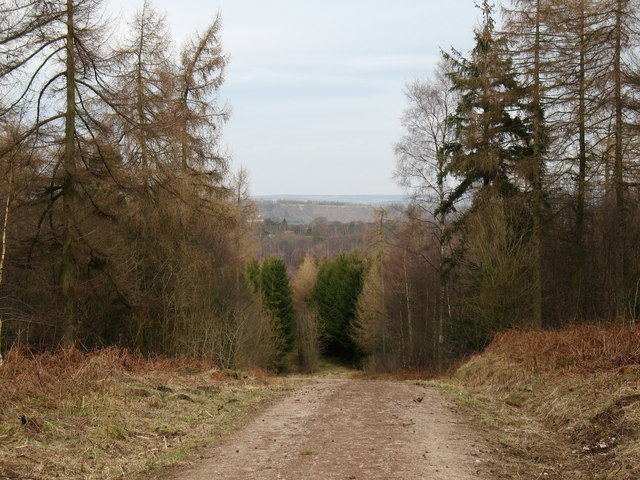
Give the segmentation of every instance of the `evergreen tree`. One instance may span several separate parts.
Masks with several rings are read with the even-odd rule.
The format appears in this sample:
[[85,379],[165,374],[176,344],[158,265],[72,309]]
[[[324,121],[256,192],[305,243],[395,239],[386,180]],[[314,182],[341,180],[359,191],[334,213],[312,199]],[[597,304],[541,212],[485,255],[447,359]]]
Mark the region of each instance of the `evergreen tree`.
[[355,322],[358,298],[361,292],[366,263],[356,254],[342,254],[334,260],[326,261],[319,266],[316,284],[313,293],[313,298],[316,305],[320,319],[322,331],[322,341],[327,354],[351,361],[356,360],[358,356],[358,350],[354,341],[353,327]]
[[452,209],[454,203],[480,182],[481,188],[475,198],[476,202],[483,196],[508,198],[514,196],[519,190],[519,177],[525,167],[523,160],[532,155],[531,138],[531,122],[526,113],[526,90],[520,86],[510,60],[505,55],[506,47],[504,38],[497,37],[492,12],[492,7],[486,0],[482,2],[483,26],[475,32],[476,44],[468,60],[457,51],[444,55],[452,63],[453,71],[449,74],[455,91],[459,91],[460,99],[457,110],[451,119],[455,129],[455,140],[447,145],[452,154],[452,170],[462,181],[441,206],[444,211]]
[[245,267],[244,273],[244,277],[245,281],[253,290],[256,294],[262,290],[261,285],[261,270],[260,263],[255,259],[248,262]]
[[280,351],[281,355],[291,350],[294,345],[294,313],[291,288],[284,261],[282,259],[274,257],[268,257],[264,259],[260,272],[261,286],[264,298],[265,306],[273,315],[274,326],[280,342]]
[[[455,140],[447,145],[452,153],[452,170],[461,182],[441,207],[444,212],[453,208],[454,203],[473,191],[473,206],[465,212],[461,241],[467,255],[462,263],[470,266],[464,293],[467,302],[462,316],[475,323],[474,342],[489,334],[504,327],[526,322],[540,325],[540,257],[522,255],[523,250],[540,252],[535,235],[539,226],[541,164],[542,152],[542,119],[540,105],[531,99],[535,88],[525,88],[519,82],[507,49],[507,38],[497,35],[492,14],[493,7],[485,0],[481,4],[483,20],[482,27],[475,32],[476,44],[468,60],[456,51],[446,57],[454,67],[450,77],[460,98],[456,113],[451,120],[455,129]],[[492,248],[476,243],[479,238],[502,240]],[[530,186],[534,190],[533,201],[528,203]],[[505,284],[511,287],[506,296],[501,289]],[[537,286],[533,290],[523,287],[531,283]],[[515,278],[524,280],[510,285]]]

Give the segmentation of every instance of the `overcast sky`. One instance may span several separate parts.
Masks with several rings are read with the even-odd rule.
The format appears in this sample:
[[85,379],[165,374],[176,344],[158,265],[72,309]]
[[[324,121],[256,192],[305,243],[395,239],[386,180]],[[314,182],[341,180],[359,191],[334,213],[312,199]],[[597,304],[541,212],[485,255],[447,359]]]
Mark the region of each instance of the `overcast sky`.
[[[221,96],[232,108],[232,116],[225,128],[224,142],[233,159],[233,167],[245,166],[249,170],[252,193],[257,195],[274,194],[403,194],[392,178],[395,161],[392,145],[403,135],[399,119],[406,104],[403,94],[404,85],[412,79],[429,76],[438,60],[440,49],[449,50],[452,46],[466,53],[471,47],[478,13],[473,0],[321,0],[154,0],[155,7],[166,14],[174,39],[178,44],[191,32],[204,29],[220,9],[223,19],[222,40],[230,60]],[[109,0],[115,11],[126,17],[142,3],[130,0]]]

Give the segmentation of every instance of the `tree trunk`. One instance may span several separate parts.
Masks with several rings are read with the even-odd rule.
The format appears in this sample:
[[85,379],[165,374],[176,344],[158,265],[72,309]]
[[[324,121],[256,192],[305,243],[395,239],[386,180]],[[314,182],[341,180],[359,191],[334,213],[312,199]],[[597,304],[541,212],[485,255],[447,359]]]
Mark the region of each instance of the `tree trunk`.
[[[0,287],[2,286],[4,278],[4,271],[7,247],[7,233],[9,221],[10,208],[13,192],[13,164],[10,160],[9,169],[7,198],[5,204],[2,232],[2,244],[0,256]],[[2,346],[3,322],[2,314],[0,311],[0,365],[3,365]]]
[[544,138],[542,130],[543,126],[541,99],[541,84],[540,75],[541,63],[540,52],[541,46],[540,41],[541,9],[540,0],[537,0],[536,5],[533,76],[533,154],[533,179],[532,183],[534,200],[533,211],[533,251],[534,257],[533,264],[533,289],[534,293],[532,327],[539,330],[542,326],[542,230],[542,183]]
[[413,362],[413,350],[414,352],[413,343],[413,315],[411,303],[410,293],[410,289],[407,265],[407,248],[405,248],[403,259],[404,278],[405,290],[405,296],[407,312],[407,323],[409,347],[408,350],[409,362]]
[[615,42],[613,74],[614,80],[615,136],[614,165],[615,209],[614,276],[614,297],[615,301],[614,310],[616,315],[622,314],[623,309],[624,289],[625,227],[625,216],[623,170],[623,148],[622,137],[623,133],[622,102],[622,76],[621,67],[622,45],[622,17],[624,0],[617,0],[615,16]]
[[445,310],[445,304],[446,300],[445,296],[447,280],[446,275],[444,270],[445,266],[445,252],[444,229],[444,220],[442,220],[440,225],[441,235],[439,249],[439,263],[438,274],[439,278],[438,305],[437,316],[438,314],[437,326],[435,334],[435,347],[436,367],[438,371],[442,371],[444,367],[443,352],[444,348],[444,344]]
[[137,117],[141,155],[141,164],[143,169],[145,193],[148,186],[148,167],[147,122],[146,116],[144,112],[144,106],[145,100],[144,87],[142,75],[143,55],[143,48],[145,40],[145,29],[147,2],[143,2],[143,8],[141,16],[142,21],[137,54],[136,77],[136,105]]
[[576,262],[574,274],[575,308],[575,317],[580,314],[582,307],[582,285],[585,256],[584,237],[584,218],[586,187],[586,75],[586,12],[583,0],[580,2],[579,21],[579,40],[580,44],[578,81],[579,85],[578,104],[579,162],[578,184],[576,214]]
[[67,0],[66,66],[66,104],[64,156],[63,160],[64,172],[64,180],[62,188],[63,209],[62,220],[63,226],[62,255],[59,282],[63,303],[61,331],[61,345],[66,346],[71,345],[75,338],[76,323],[75,318],[75,300],[73,290],[75,282],[75,264],[73,235],[73,225],[75,213],[76,192],[75,181],[76,166],[75,133],[75,62],[74,39],[74,9],[73,0]]

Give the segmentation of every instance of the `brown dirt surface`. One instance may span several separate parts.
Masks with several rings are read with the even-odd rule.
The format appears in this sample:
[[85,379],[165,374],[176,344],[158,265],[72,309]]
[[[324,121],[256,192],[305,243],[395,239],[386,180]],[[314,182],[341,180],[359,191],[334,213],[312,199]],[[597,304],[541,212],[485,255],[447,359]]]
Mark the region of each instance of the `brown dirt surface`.
[[241,430],[231,435],[207,454],[208,458],[189,470],[180,472],[171,478],[186,480],[267,480],[278,479],[403,480],[453,480],[491,478],[486,472],[490,464],[482,459],[484,447],[467,419],[459,414],[437,389],[405,382],[356,380],[340,378],[317,378],[262,412]]

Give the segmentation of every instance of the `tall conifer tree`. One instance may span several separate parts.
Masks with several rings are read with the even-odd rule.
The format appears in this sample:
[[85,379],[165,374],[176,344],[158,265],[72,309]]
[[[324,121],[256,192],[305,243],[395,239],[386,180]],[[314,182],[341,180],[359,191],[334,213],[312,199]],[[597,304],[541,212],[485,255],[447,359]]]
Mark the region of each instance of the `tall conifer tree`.
[[284,261],[282,259],[274,257],[268,257],[264,259],[260,272],[260,283],[264,297],[265,305],[273,315],[274,325],[280,341],[280,349],[281,355],[289,351],[293,348],[295,339],[294,332],[294,315],[292,293]]
[[497,36],[492,12],[493,8],[488,1],[484,0],[481,7],[484,23],[475,33],[476,42],[469,59],[464,58],[457,50],[444,56],[452,62],[453,70],[450,74],[454,89],[460,93],[460,102],[452,120],[456,133],[456,139],[447,146],[453,155],[452,170],[462,181],[443,206],[444,210],[452,208],[453,203],[475,186],[479,187],[475,199],[476,203],[484,196],[506,198],[514,196],[520,190],[523,165],[533,153],[531,142],[531,117],[527,116],[526,91],[518,82],[510,60],[506,55],[505,39]]

